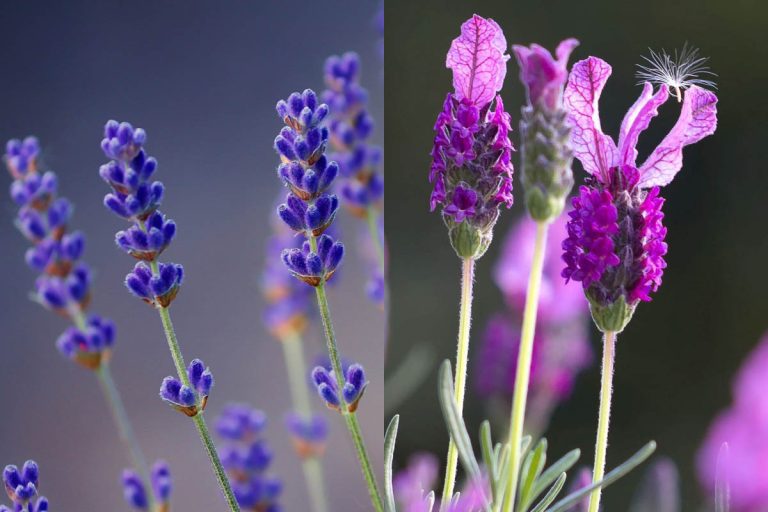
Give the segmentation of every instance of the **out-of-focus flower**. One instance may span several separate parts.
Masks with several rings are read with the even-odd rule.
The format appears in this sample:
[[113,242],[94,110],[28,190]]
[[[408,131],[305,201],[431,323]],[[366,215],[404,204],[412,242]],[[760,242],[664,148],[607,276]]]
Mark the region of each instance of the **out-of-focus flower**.
[[42,497],[38,497],[39,477],[39,469],[37,464],[31,460],[26,461],[21,469],[14,465],[7,465],[3,471],[3,482],[6,493],[14,505],[12,509],[0,504],[0,512],[45,512],[49,511],[47,498]]
[[152,512],[166,512],[170,510],[169,503],[172,491],[172,479],[169,465],[164,461],[160,460],[153,465],[150,478],[151,480],[151,490],[157,509],[149,510],[148,492],[139,475],[134,470],[124,470],[122,478],[124,497],[127,503],[137,510]]

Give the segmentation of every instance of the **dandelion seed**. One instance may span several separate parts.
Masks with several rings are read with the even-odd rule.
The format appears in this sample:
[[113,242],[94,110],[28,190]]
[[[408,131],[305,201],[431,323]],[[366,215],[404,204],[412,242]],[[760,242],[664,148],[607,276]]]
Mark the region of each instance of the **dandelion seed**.
[[694,85],[706,88],[717,89],[715,82],[705,78],[701,78],[702,75],[717,77],[715,73],[711,71],[708,65],[709,58],[700,56],[699,50],[686,42],[680,51],[676,50],[671,56],[663,49],[657,52],[649,48],[650,56],[642,56],[647,64],[638,64],[638,70],[635,76],[639,79],[638,85],[648,82],[667,86],[673,90],[678,102],[682,102],[682,90]]

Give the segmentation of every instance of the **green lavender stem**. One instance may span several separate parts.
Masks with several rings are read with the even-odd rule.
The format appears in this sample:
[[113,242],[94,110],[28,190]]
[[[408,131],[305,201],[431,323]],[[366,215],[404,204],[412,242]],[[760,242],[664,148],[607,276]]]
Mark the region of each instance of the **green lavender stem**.
[[[456,372],[454,386],[454,397],[460,415],[463,410],[466,383],[472,306],[475,261],[471,258],[464,258],[462,266],[461,298],[456,363]],[[441,508],[447,506],[453,495],[457,470],[458,450],[453,440],[450,438],[447,458],[446,469],[441,504]]]
[[[202,411],[192,418],[206,450],[219,485],[232,512],[239,512],[240,509],[231,487],[230,483],[220,460],[203,415]],[[192,388],[186,369],[185,363],[171,319],[169,309],[158,306],[157,310],[161,319],[165,335],[177,373],[182,383],[188,387]],[[159,275],[159,270],[157,261],[151,261],[152,274]]]
[[384,277],[386,266],[384,249],[382,245],[377,222],[378,218],[378,214],[376,210],[373,206],[369,206],[366,211],[366,215],[369,232],[377,258],[381,273]]
[[[593,472],[593,483],[603,479],[605,467],[612,392],[612,385],[614,369],[616,332],[606,331],[604,336],[600,402],[595,457]],[[598,488],[590,494],[589,512],[597,512],[599,509],[602,489]]]
[[[135,435],[120,394],[112,377],[108,362],[102,362],[99,368],[94,372],[97,378],[114,421],[118,430],[119,436],[128,454],[134,468],[138,473],[145,487],[150,489],[150,474],[144,454]],[[71,316],[77,328],[84,332],[87,328],[86,320],[82,311],[78,309],[72,312]],[[147,498],[149,502],[149,510],[153,510],[154,505],[152,493],[148,493]]]
[[[303,352],[301,336],[297,333],[293,333],[280,340],[284,355],[294,409],[305,418],[311,418],[312,410],[306,378],[308,371]],[[313,507],[316,512],[324,512],[328,510],[322,465],[319,459],[314,456],[303,458],[302,465],[308,492]]]
[[544,222],[537,222],[534,250],[526,297],[521,336],[517,365],[509,432],[510,460],[510,467],[502,509],[505,512],[512,512],[514,507],[521,462],[521,444],[530,376],[530,370],[539,298],[548,225]]
[[[349,412],[342,402],[341,413],[343,415],[357,454],[373,506],[377,512],[384,512],[383,502],[362,435],[357,419],[354,413]],[[318,304],[325,334],[329,356],[337,383],[344,383],[345,381],[339,354],[325,290],[325,283],[321,282],[315,289]],[[313,252],[317,252],[317,241],[315,237],[309,237],[310,245]]]

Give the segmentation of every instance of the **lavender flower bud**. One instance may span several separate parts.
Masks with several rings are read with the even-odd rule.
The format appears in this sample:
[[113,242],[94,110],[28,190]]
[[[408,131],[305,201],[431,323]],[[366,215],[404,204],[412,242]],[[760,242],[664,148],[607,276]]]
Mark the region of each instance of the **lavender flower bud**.
[[194,417],[206,408],[209,394],[214,382],[210,369],[206,367],[200,359],[194,359],[188,366],[187,370],[190,386],[183,384],[177,377],[169,376],[163,379],[160,390],[160,397],[175,409],[190,417]]
[[43,497],[38,497],[39,477],[39,469],[36,463],[31,460],[27,460],[24,464],[20,471],[16,465],[9,465],[5,467],[2,475],[4,487],[9,498],[13,503],[13,509],[0,505],[0,512],[46,512],[48,509],[48,501]]
[[312,204],[307,204],[298,197],[292,194],[288,194],[286,202],[280,205],[277,211],[278,215],[289,228],[299,233],[303,233],[307,236],[319,236],[328,228],[335,218],[338,208],[338,198],[334,195],[322,195],[316,198]]
[[336,379],[335,374],[324,367],[320,366],[315,367],[311,374],[312,380],[316,387],[318,393],[325,402],[328,408],[341,412],[343,398],[344,406],[348,412],[354,412],[358,409],[359,402],[368,384],[363,367],[358,364],[351,364],[344,372],[345,381],[340,391]]
[[172,489],[172,480],[169,466],[166,461],[159,460],[153,465],[150,478],[153,496],[158,508],[150,511],[147,490],[140,476],[135,471],[127,469],[123,471],[122,480],[124,498],[129,505],[138,510],[153,512],[167,512],[169,509],[169,502]]
[[116,235],[116,244],[130,255],[140,260],[149,261],[155,261],[160,254],[171,244],[176,232],[176,225],[173,220],[167,219],[160,211],[155,211],[147,218],[144,229],[134,225],[123,231],[119,231]]
[[175,298],[182,283],[184,274],[182,265],[173,263],[159,263],[158,268],[158,274],[154,275],[151,268],[145,262],[138,262],[125,279],[125,283],[130,292],[152,306],[167,308]]
[[112,321],[92,314],[88,319],[86,331],[73,326],[68,327],[57,340],[56,345],[59,350],[64,356],[89,369],[96,369],[109,360],[115,337],[115,327]]
[[22,141],[18,139],[12,139],[7,142],[6,147],[6,153],[4,159],[9,171],[14,179],[18,179],[30,173],[36,172],[37,168],[37,159],[40,153],[40,148],[39,143],[36,137],[31,136],[26,138]]
[[286,419],[286,427],[292,438],[294,448],[299,456],[303,459],[322,456],[325,450],[325,445],[328,433],[328,425],[325,417],[315,414],[308,417],[295,412],[289,414]]
[[340,242],[335,242],[330,236],[323,234],[317,240],[317,252],[313,252],[308,241],[304,242],[301,249],[292,248],[284,250],[281,256],[285,265],[295,277],[312,286],[318,286],[331,278],[343,258],[344,248]]
[[148,508],[148,498],[141,478],[134,470],[124,470],[122,475],[123,495],[126,502],[133,508],[146,511]]

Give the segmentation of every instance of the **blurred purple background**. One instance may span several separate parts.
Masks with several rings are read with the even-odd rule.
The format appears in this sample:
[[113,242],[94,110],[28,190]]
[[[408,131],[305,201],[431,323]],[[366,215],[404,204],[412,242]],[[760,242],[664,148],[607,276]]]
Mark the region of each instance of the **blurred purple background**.
[[[147,457],[168,459],[175,479],[173,510],[222,510],[226,509],[192,423],[168,408],[156,395],[162,378],[173,370],[157,314],[127,293],[121,281],[134,263],[114,246],[113,236],[124,224],[100,204],[107,188],[96,172],[105,159],[99,147],[103,123],[110,118],[129,121],[148,130],[148,152],[159,159],[159,178],[168,188],[163,210],[179,224],[179,235],[163,259],[184,263],[188,277],[171,311],[186,358],[199,357],[211,366],[217,380],[207,413],[210,422],[228,400],[246,401],[264,410],[272,420],[266,434],[276,454],[272,471],[286,480],[282,502],[286,510],[308,510],[300,466],[283,429],[283,416],[290,406],[280,346],[265,331],[260,318],[263,305],[258,286],[274,200],[279,187],[274,171],[278,160],[270,145],[281,125],[274,112],[274,103],[296,89],[322,89],[322,65],[327,55],[353,49],[361,54],[379,142],[383,139],[383,75],[373,20],[378,5],[373,1],[305,2],[302,8],[280,2],[233,2],[226,5],[201,2],[70,2],[45,4],[7,2],[1,7],[0,56],[4,70],[0,98],[0,139],[36,134],[43,145],[45,166],[59,173],[61,194],[76,203],[72,228],[84,230],[88,239],[85,260],[93,266],[96,275],[93,310],[114,318],[119,331],[112,369]],[[0,325],[0,403],[4,404],[0,432],[0,465],[35,458],[42,468],[42,490],[56,510],[126,510],[118,475],[128,463],[93,375],[60,357],[53,342],[67,324],[27,299],[35,274],[22,262],[27,243],[11,224],[15,210],[6,193],[0,194]],[[340,346],[345,356],[365,364],[371,381],[359,414],[375,468],[382,468],[384,314],[363,296],[367,270],[356,253],[357,222],[344,215],[341,223],[349,251],[339,283],[329,294]],[[331,416],[332,434],[324,462],[332,510],[367,510],[371,506],[341,419]],[[310,358],[325,349],[319,329],[311,329],[306,338]]]

